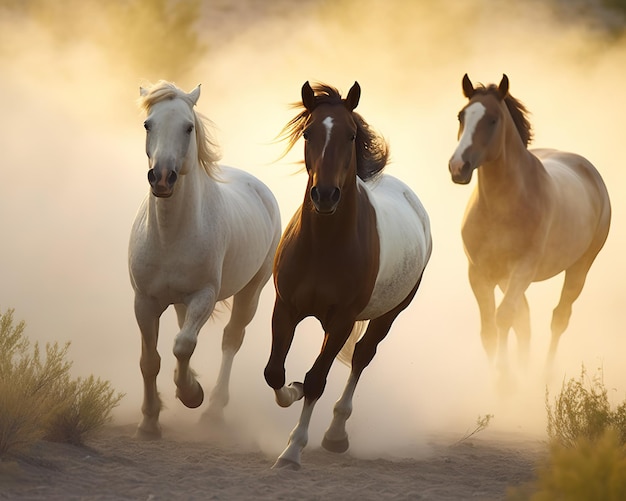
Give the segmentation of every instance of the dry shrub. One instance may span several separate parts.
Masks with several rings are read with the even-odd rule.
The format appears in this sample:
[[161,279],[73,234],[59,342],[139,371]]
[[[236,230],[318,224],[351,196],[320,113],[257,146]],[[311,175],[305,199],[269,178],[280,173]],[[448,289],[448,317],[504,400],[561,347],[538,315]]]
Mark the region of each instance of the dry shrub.
[[549,501],[558,499],[577,501],[590,500],[626,500],[626,401],[620,404],[615,410],[611,409],[607,390],[603,382],[601,369],[595,377],[589,379],[583,365],[580,377],[563,383],[561,393],[554,398],[554,406],[549,405],[549,394],[546,390],[546,406],[548,417],[547,429],[550,442],[548,457],[537,467],[537,481],[508,491],[508,499],[515,500]]
[[32,346],[24,335],[25,323],[21,322],[15,325],[13,321],[13,310],[9,309],[4,314],[0,314],[0,455],[23,451],[42,438],[46,438],[78,444],[87,434],[99,428],[109,420],[112,409],[118,404],[123,395],[115,395],[108,382],[97,381],[92,376],[84,380],[73,380],[70,375],[71,363],[66,359],[69,345],[46,344],[44,357],[37,342]]
[[508,500],[550,501],[557,500],[580,501],[621,501],[626,499],[626,449],[620,440],[619,433],[614,429],[608,428],[594,440],[581,436],[569,448],[555,442],[551,444],[548,458],[538,466],[536,482],[525,487],[509,490]]

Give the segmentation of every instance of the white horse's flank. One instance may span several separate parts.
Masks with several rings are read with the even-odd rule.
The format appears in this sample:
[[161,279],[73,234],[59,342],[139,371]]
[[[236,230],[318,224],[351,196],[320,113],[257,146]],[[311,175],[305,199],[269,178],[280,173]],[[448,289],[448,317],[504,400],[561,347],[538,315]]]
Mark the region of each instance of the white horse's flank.
[[211,315],[217,302],[233,297],[231,317],[224,330],[222,364],[205,416],[220,419],[229,398],[228,387],[233,359],[242,344],[245,328],[256,312],[261,290],[271,275],[273,260],[281,229],[278,205],[270,190],[256,178],[242,171],[217,165],[218,156],[204,126],[202,117],[192,109],[200,95],[200,86],[187,94],[168,82],[160,82],[148,90],[141,89],[141,105],[147,112],[145,126],[147,131],[146,148],[150,169],[148,174],[151,190],[140,207],[132,229],[129,248],[129,272],[135,295],[135,313],[142,337],[141,367],[144,383],[143,418],[136,434],[142,438],[159,438],[161,433],[158,421],[161,405],[157,391],[156,378],[160,368],[160,357],[157,351],[159,318],[169,305],[175,305],[180,331],[175,338],[173,351],[177,359],[175,378],[178,398],[188,407],[197,407],[203,402],[203,392],[189,365],[199,331]]

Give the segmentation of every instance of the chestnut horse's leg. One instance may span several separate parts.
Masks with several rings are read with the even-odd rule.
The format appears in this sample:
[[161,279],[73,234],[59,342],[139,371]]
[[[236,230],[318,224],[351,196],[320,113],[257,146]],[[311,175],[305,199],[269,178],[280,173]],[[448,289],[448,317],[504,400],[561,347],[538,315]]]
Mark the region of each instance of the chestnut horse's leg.
[[286,357],[292,343],[296,326],[301,319],[294,316],[290,308],[277,295],[272,317],[272,343],[270,356],[264,371],[264,376],[267,383],[275,392],[275,397],[278,404],[282,407],[287,407],[303,397],[303,385],[300,383],[293,383],[285,387],[285,363]]
[[162,404],[157,391],[156,379],[160,369],[161,359],[157,350],[159,319],[165,309],[151,298],[136,293],[134,304],[134,310],[142,338],[140,365],[144,384],[144,394],[142,408],[143,417],[135,436],[141,439],[156,439],[161,437],[161,430],[158,420]]
[[333,412],[333,419],[324,437],[322,444],[324,448],[332,452],[345,452],[349,447],[349,442],[346,430],[346,423],[352,412],[352,405],[353,397],[357,384],[362,372],[369,364],[376,354],[378,344],[386,337],[393,323],[397,317],[410,303],[414,297],[421,282],[421,276],[414,288],[404,300],[397,307],[380,317],[370,321],[368,327],[360,341],[356,344],[352,361],[352,369],[342,396],[335,404]]
[[470,265],[468,271],[469,282],[478,305],[480,314],[481,325],[481,329],[480,333],[483,347],[490,362],[494,361],[497,349],[498,341],[497,328],[495,318],[496,307],[495,306],[495,296],[494,294],[495,284],[488,282],[485,278],[474,266]]
[[525,294],[523,294],[516,310],[513,326],[516,334],[518,347],[519,363],[522,368],[527,368],[529,357],[531,331],[529,306]]

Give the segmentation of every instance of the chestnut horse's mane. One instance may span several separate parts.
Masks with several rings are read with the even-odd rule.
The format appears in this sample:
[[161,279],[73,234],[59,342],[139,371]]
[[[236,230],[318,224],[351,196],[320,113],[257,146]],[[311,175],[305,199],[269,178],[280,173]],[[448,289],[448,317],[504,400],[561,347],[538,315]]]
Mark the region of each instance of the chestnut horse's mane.
[[[387,163],[389,155],[389,148],[386,140],[370,127],[366,121],[357,113],[353,111],[352,115],[357,127],[357,131],[355,143],[357,163],[357,176],[365,181],[374,178],[382,172]],[[278,140],[286,140],[287,144],[283,157],[291,150],[301,136],[310,118],[311,113],[304,106],[302,102],[293,103],[292,107],[300,109],[299,113],[287,123],[278,136]],[[337,89],[325,84],[319,83],[312,86],[315,93],[316,105],[324,104],[341,105],[345,102]]]

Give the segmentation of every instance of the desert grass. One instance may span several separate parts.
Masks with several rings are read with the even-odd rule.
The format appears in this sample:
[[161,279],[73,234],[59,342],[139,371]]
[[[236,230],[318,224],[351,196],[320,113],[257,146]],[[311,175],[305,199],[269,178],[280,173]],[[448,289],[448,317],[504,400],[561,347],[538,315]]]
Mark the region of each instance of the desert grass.
[[546,458],[538,464],[536,482],[508,490],[508,500],[549,501],[554,500],[591,501],[599,500],[616,501],[626,499],[626,401],[612,408],[600,369],[596,375],[589,377],[583,364],[579,377],[563,383],[560,393],[555,396],[552,405],[546,390],[547,432],[550,440]]
[[41,439],[81,444],[87,436],[110,421],[112,409],[117,406],[123,395],[114,391],[108,382],[92,377],[73,379],[70,372],[72,364],[67,358],[70,344],[47,343],[43,352],[38,343],[31,344],[25,334],[25,322],[14,323],[14,311],[10,309],[0,315],[0,455],[22,452]]

